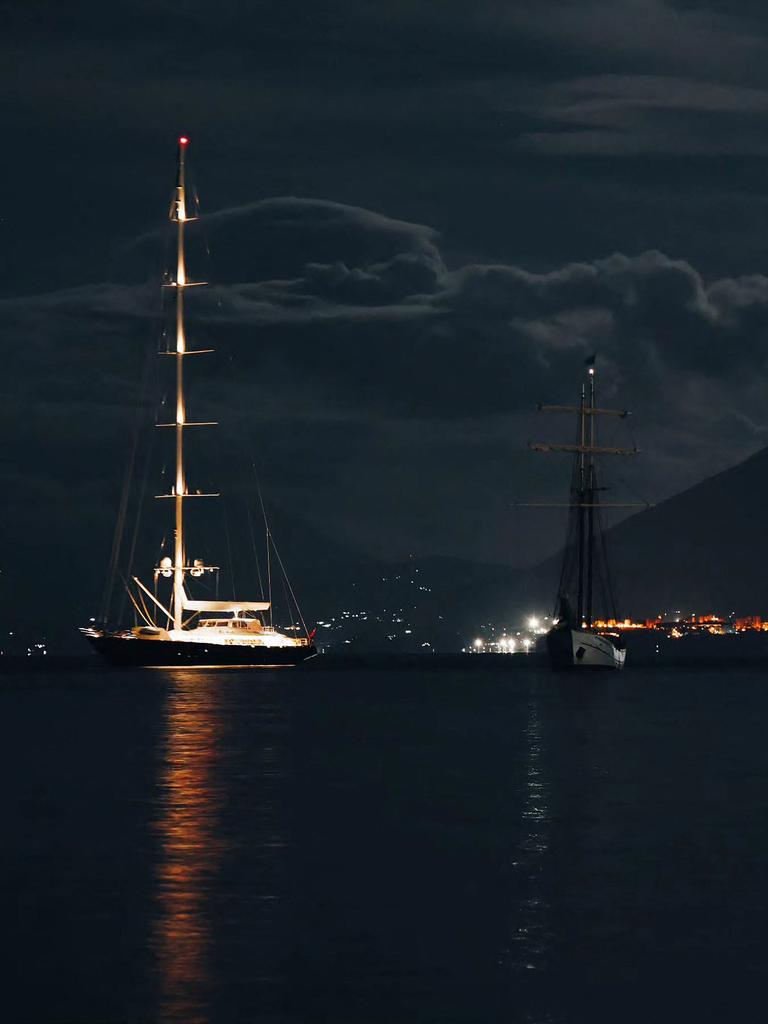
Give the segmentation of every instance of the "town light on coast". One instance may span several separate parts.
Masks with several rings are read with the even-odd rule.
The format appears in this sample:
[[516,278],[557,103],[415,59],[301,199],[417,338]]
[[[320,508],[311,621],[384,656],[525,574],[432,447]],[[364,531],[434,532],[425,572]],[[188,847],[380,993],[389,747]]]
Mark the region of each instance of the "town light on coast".
[[472,641],[467,648],[461,648],[464,653],[482,654],[486,655],[513,654],[522,645],[522,640],[516,639],[504,631],[497,636],[494,629],[494,635],[487,638],[477,638]]

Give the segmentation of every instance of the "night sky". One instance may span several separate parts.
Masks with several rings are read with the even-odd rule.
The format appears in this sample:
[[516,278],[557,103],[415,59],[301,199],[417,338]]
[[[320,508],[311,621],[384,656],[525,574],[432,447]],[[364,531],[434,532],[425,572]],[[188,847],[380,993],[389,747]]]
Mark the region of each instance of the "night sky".
[[[0,71],[3,102],[0,301],[2,376],[2,602],[6,621],[20,593],[37,592],[45,619],[62,591],[72,617],[96,610],[130,438],[147,346],[152,343],[177,136],[191,136],[190,160],[204,215],[190,246],[190,271],[213,282],[195,308],[200,339],[222,345],[229,365],[196,382],[201,408],[254,434],[267,500],[317,542],[393,561],[413,553],[523,566],[555,550],[561,540],[559,519],[513,510],[514,502],[555,498],[567,483],[567,465],[528,453],[527,442],[572,426],[538,422],[536,402],[574,399],[585,357],[596,351],[604,401],[633,409],[634,436],[645,457],[621,469],[615,486],[657,502],[744,458],[766,445],[766,336],[768,313],[768,12],[754,0],[699,4],[636,0],[573,3],[418,0],[250,3],[27,3],[3,5]],[[296,582],[316,568],[292,565]]]

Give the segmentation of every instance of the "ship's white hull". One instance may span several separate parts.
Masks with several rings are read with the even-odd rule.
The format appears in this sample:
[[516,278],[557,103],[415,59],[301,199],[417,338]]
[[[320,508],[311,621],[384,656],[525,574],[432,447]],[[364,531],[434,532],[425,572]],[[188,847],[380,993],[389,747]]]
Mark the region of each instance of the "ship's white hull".
[[579,630],[566,627],[556,627],[547,635],[546,640],[551,666],[555,669],[607,669],[618,670],[623,668],[626,660],[626,650],[618,645],[610,638],[588,630]]

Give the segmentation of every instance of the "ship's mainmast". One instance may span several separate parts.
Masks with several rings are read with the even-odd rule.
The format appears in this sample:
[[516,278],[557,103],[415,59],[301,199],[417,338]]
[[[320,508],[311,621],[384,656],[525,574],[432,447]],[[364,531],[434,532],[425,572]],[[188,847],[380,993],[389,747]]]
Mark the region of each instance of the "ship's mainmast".
[[585,487],[587,475],[587,426],[586,388],[582,383],[579,410],[579,447],[577,456],[578,464],[577,485],[571,499],[576,506],[577,526],[577,561],[578,565],[577,588],[577,617],[580,624],[583,618],[583,605],[585,562],[584,529],[585,525]]
[[185,593],[184,583],[187,572],[195,578],[217,570],[217,566],[208,566],[198,559],[191,566],[185,563],[184,522],[184,501],[189,497],[201,498],[218,497],[218,494],[202,494],[197,490],[191,495],[187,487],[185,464],[184,431],[187,427],[214,427],[216,422],[191,422],[186,417],[184,364],[186,356],[211,353],[213,349],[187,348],[185,332],[185,290],[206,283],[187,279],[185,255],[185,225],[197,218],[187,213],[185,170],[185,158],[190,139],[182,135],[178,143],[177,179],[170,210],[170,219],[177,224],[177,254],[175,279],[170,284],[176,293],[175,346],[166,353],[176,359],[176,385],[175,418],[173,422],[157,425],[174,428],[176,457],[175,481],[170,495],[159,495],[165,498],[173,498],[175,515],[174,532],[174,555],[172,565],[170,559],[164,560],[156,571],[166,576],[173,576],[173,593],[170,612],[174,630],[182,629],[184,609],[189,606]]
[[[596,522],[599,503],[599,492],[595,459],[597,448],[597,416],[598,412],[625,415],[620,411],[598,410],[596,406],[595,365],[588,365],[588,381],[582,385],[579,412],[579,461],[578,482],[571,500],[577,509],[577,553],[578,563],[577,614],[578,622],[585,622],[591,627],[593,619],[593,602]],[[614,450],[612,454],[627,454],[619,450]]]
[[175,516],[174,543],[174,577],[172,610],[174,629],[182,629],[184,597],[184,568],[185,562],[184,539],[184,496],[186,491],[183,438],[185,418],[184,379],[184,356],[186,352],[186,343],[184,329],[184,293],[186,285],[185,246],[185,224],[187,220],[185,185],[185,156],[188,139],[183,136],[179,139],[178,152],[178,167],[176,189],[170,216],[177,225],[177,260],[175,284],[176,296],[176,337],[175,341],[176,369],[176,415],[175,419],[176,463],[174,492]]

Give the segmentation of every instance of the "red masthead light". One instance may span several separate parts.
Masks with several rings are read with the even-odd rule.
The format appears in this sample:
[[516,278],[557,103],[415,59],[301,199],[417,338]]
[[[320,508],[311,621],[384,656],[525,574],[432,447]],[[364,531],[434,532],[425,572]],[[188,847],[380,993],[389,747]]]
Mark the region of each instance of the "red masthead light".
[[187,145],[189,143],[189,139],[187,137],[183,136],[179,138],[179,144],[183,146]]

